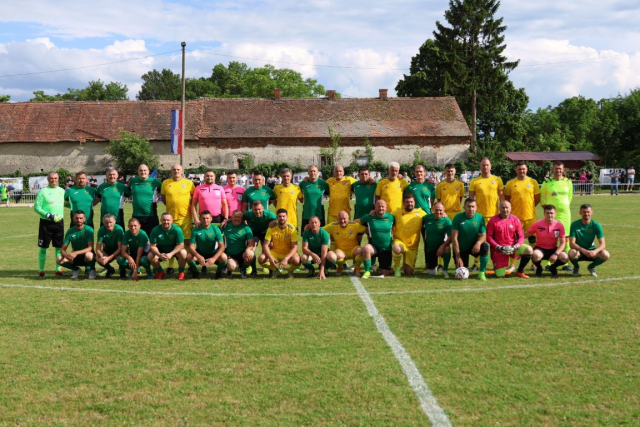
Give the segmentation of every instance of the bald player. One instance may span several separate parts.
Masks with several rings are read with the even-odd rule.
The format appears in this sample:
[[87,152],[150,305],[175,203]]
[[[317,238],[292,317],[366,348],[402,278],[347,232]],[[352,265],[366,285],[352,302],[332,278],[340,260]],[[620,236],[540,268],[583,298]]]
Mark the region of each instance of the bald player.
[[336,165],[333,169],[333,177],[326,180],[326,182],[329,188],[329,206],[327,219],[327,223],[336,222],[339,211],[345,211],[350,214],[351,209],[350,200],[353,184],[359,181],[350,176],[345,176],[344,171],[344,167],[340,165]]
[[336,264],[337,268],[336,274],[341,276],[345,260],[354,259],[355,270],[356,274],[360,274],[360,267],[362,263],[362,249],[360,246],[362,237],[366,230],[364,226],[354,221],[350,221],[348,212],[344,211],[340,211],[338,215],[338,221],[328,224],[323,228],[329,233],[331,240],[335,245],[335,249],[329,251],[327,255],[327,260],[332,263]]

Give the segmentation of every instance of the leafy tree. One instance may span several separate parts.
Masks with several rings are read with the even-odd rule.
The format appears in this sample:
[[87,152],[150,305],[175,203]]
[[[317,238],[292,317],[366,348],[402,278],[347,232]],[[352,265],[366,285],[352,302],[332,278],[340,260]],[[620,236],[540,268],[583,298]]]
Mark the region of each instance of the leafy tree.
[[110,145],[104,151],[111,156],[118,169],[125,174],[134,174],[137,170],[140,164],[146,164],[151,171],[158,167],[159,161],[159,156],[153,154],[153,150],[149,141],[133,133],[129,133],[124,131],[119,131],[120,139],[110,141]]
[[448,95],[455,96],[458,103],[471,128],[472,136],[471,150],[475,152],[477,118],[488,111],[502,108],[505,103],[505,86],[508,81],[508,73],[517,67],[519,61],[509,62],[502,54],[506,47],[503,34],[506,29],[502,18],[494,18],[500,4],[497,0],[450,0],[448,9],[444,14],[450,28],[437,21],[433,41],[426,40],[417,57],[412,58],[411,76],[405,76],[398,84],[396,88],[401,96],[439,96]]
[[196,99],[203,97],[217,97],[221,95],[220,88],[213,82],[208,79],[203,77],[199,78],[187,78],[185,81],[185,99],[191,100]]
[[129,87],[119,82],[111,82],[105,85],[100,79],[96,81],[89,81],[88,86],[83,89],[78,89],[68,88],[68,92],[63,94],[49,95],[40,90],[33,92],[34,96],[30,101],[40,101],[44,102],[49,101],[109,101],[128,100],[127,92]]
[[136,97],[139,100],[181,100],[182,88],[181,76],[168,69],[163,69],[161,72],[154,69],[142,76],[143,83],[139,92]]
[[592,147],[589,138],[590,131],[597,112],[597,104],[595,100],[591,99],[587,99],[581,96],[566,99],[559,104],[554,110],[558,117],[562,130],[570,144],[570,149],[577,151],[583,150],[590,151]]
[[505,86],[505,103],[500,107],[484,112],[478,119],[477,144],[479,148],[486,150],[491,149],[494,151],[502,149],[505,151],[521,151],[525,149],[523,142],[523,138],[525,134],[525,130],[524,116],[527,110],[529,99],[523,88],[517,89],[513,86],[512,82],[508,81]]
[[11,98],[10,95],[0,95],[0,103],[5,102],[9,102],[10,98]]
[[209,79],[219,88],[222,97],[228,97],[241,96],[243,93],[244,81],[249,69],[247,65],[236,61],[229,62],[228,68],[222,64],[218,64],[213,68],[212,73]]

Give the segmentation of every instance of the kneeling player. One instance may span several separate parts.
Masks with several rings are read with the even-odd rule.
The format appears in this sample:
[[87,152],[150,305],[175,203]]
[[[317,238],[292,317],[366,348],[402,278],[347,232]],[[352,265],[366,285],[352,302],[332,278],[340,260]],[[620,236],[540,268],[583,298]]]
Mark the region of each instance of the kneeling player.
[[521,278],[526,279],[530,278],[524,273],[524,269],[531,259],[534,250],[528,245],[524,245],[524,236],[520,220],[515,216],[511,214],[511,203],[508,201],[501,201],[499,208],[499,214],[491,218],[487,226],[487,240],[491,246],[492,250],[491,254],[496,276],[502,278],[508,273],[509,260],[513,258],[514,260],[521,259],[516,275]]
[[544,210],[544,219],[534,223],[524,235],[527,238],[535,234],[537,242],[533,252],[532,259],[533,263],[536,267],[536,276],[541,276],[543,269],[540,264],[544,260],[548,260],[551,264],[549,269],[553,277],[558,277],[557,267],[567,263],[569,258],[564,249],[566,245],[566,239],[564,227],[562,223],[555,220],[556,209],[554,205],[545,205]]
[[252,270],[251,264],[255,262],[255,242],[252,230],[248,225],[244,223],[242,210],[235,210],[232,214],[231,222],[227,222],[222,231],[225,243],[225,252],[228,258],[227,273],[229,278],[234,270],[240,269],[242,279],[246,278],[247,274],[251,274]]
[[145,231],[141,229],[140,221],[134,217],[129,220],[128,225],[128,229],[124,234],[120,256],[117,261],[120,267],[120,277],[126,277],[126,269],[131,269],[131,279],[137,281],[139,277],[140,266],[145,268],[148,279],[153,279],[153,275],[151,271],[151,267],[147,256],[150,249],[149,244],[149,239]]
[[[244,213],[243,218],[252,230],[254,241],[254,246],[253,250],[254,254],[257,246],[263,244],[268,229],[272,221],[276,221],[277,218],[275,214],[266,208],[260,200],[256,200],[252,202],[251,209]],[[255,255],[250,265],[252,270],[249,275],[254,277],[257,275],[256,258]]]
[[[89,279],[95,279],[96,275],[95,269],[94,242],[94,229],[85,225],[86,216],[82,210],[79,210],[74,213],[74,225],[66,232],[61,249],[61,254],[57,259],[57,264],[72,270],[71,279],[77,279],[79,275],[79,266],[85,266]],[[73,248],[73,252],[67,252],[70,243]]]
[[341,275],[345,261],[349,259],[354,259],[355,270],[356,274],[360,274],[360,267],[362,263],[362,249],[360,245],[361,240],[366,228],[362,225],[354,221],[350,221],[348,212],[343,210],[338,213],[338,221],[329,224],[323,227],[329,234],[331,239],[335,244],[335,250],[330,250],[327,254],[327,261],[337,265],[336,275]]
[[393,215],[387,213],[387,203],[382,199],[378,199],[375,203],[374,209],[375,211],[374,215],[366,215],[355,221],[368,226],[371,238],[370,243],[366,244],[363,249],[363,261],[365,271],[361,277],[367,280],[370,276],[371,265],[373,257],[377,257],[379,261],[380,271],[383,276],[388,276],[390,272],[392,256],[391,250],[392,234],[391,234],[395,219]]
[[469,256],[473,255],[480,258],[478,279],[486,282],[486,267],[488,260],[489,246],[486,242],[486,230],[484,217],[477,212],[477,201],[473,198],[467,198],[464,203],[464,211],[455,216],[452,222],[451,240],[455,259],[456,267],[468,267]]
[[443,259],[443,265],[442,274],[446,279],[448,276],[448,268],[451,258],[451,229],[452,223],[446,214],[444,204],[440,202],[433,204],[432,213],[423,218],[423,231],[425,250],[425,262],[428,275],[436,275],[439,257]]
[[200,225],[192,230],[190,238],[190,244],[188,248],[189,253],[186,260],[189,266],[189,270],[193,278],[198,278],[200,274],[195,263],[197,263],[203,267],[209,267],[214,264],[218,265],[215,277],[216,280],[220,278],[222,271],[227,264],[227,257],[224,252],[225,246],[220,229],[212,224],[213,217],[209,210],[204,210],[200,215]]
[[[403,272],[408,275],[412,275],[414,271],[423,222],[423,217],[428,214],[421,208],[415,208],[415,196],[411,193],[404,193],[403,198],[403,207],[392,212],[394,219],[392,253],[394,264],[395,276],[400,277]],[[402,262],[402,271],[400,266]]]
[[175,257],[178,260],[179,270],[178,280],[185,280],[184,272],[185,268],[187,252],[184,248],[184,235],[182,229],[173,223],[173,219],[170,213],[166,212],[161,215],[161,225],[155,227],[152,231],[150,238],[150,251],[148,255],[149,262],[153,266],[156,280],[162,280],[165,274],[164,270],[161,265],[161,262],[170,260]]
[[277,224],[268,229],[263,244],[263,253],[259,256],[258,261],[264,268],[271,270],[272,277],[276,277],[280,271],[281,272],[288,267],[289,271],[289,277],[293,277],[293,272],[300,264],[300,256],[297,254],[299,234],[295,226],[287,222],[288,214],[286,209],[280,208],[277,212]]
[[330,237],[327,231],[320,227],[321,223],[319,217],[313,215],[308,221],[309,229],[303,232],[303,253],[301,260],[303,267],[309,270],[309,277],[313,277],[315,272],[314,264],[318,264],[320,268],[319,271],[319,279],[326,279],[325,268],[327,261],[327,254],[329,250],[330,241]]
[[[610,258],[609,252],[605,249],[606,245],[602,227],[599,223],[591,219],[593,213],[592,208],[589,204],[583,204],[580,208],[580,212],[581,220],[574,221],[571,225],[569,239],[570,248],[569,257],[574,267],[572,276],[579,276],[579,261],[588,261],[591,263],[587,267],[591,276],[597,277],[596,267],[602,264]],[[598,243],[597,248],[594,244],[594,238]]]
[[[124,235],[124,231],[120,225],[116,224],[115,216],[111,214],[105,214],[102,220],[103,226],[101,226],[98,232],[98,236],[96,248],[96,256],[98,264],[106,268],[106,277],[109,278],[115,273],[115,269],[110,264],[120,256]],[[121,277],[125,277],[124,276],[121,270]]]

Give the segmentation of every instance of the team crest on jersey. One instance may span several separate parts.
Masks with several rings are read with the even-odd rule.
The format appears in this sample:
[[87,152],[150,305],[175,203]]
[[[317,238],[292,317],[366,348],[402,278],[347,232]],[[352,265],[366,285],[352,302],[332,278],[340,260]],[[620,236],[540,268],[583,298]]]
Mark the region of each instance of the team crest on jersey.
[[552,196],[555,196],[553,197],[557,196],[557,194],[554,190],[554,192],[552,192]]
[[182,184],[182,188],[186,188],[186,185],[184,184]]
[[531,184],[529,184],[528,183],[527,188],[531,188]]
[[152,185],[149,183],[144,184],[147,186],[148,186]]
[[288,239],[289,237],[289,235],[287,234],[285,234],[285,239]]
[[353,234],[353,230],[350,230],[349,233],[351,236]]
[[415,213],[415,216],[418,217],[419,217],[419,213]]
[[344,181],[342,183],[343,185],[347,185],[345,184],[348,182]]
[[115,192],[117,192],[118,191],[116,187],[114,187],[113,190]]
[[559,236],[559,230],[554,230],[554,234],[557,239]]
[[399,182],[398,187],[399,188],[401,188],[401,184]]
[[457,191],[459,191],[459,187],[456,186],[455,189]]
[[491,183],[493,186],[495,184],[495,180],[492,180]]
[[510,224],[509,227],[509,229],[513,229],[514,228],[512,224]]
[[294,194],[294,190],[290,190],[292,191],[289,193]]

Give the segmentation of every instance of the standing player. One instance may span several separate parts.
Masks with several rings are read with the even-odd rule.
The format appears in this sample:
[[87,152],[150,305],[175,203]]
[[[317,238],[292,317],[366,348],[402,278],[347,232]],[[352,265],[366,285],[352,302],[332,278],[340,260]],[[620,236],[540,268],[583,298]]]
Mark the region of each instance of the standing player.
[[[580,212],[581,220],[574,221],[571,225],[569,237],[569,244],[571,248],[569,255],[571,261],[574,266],[572,276],[579,276],[579,261],[591,261],[587,268],[591,276],[598,277],[595,268],[605,262],[611,257],[606,248],[604,235],[601,224],[591,219],[593,212],[592,207],[588,204],[584,204],[580,206]],[[598,246],[594,246],[594,239],[598,241]]]
[[362,263],[362,249],[360,245],[361,240],[366,228],[359,223],[349,220],[349,215],[345,210],[338,213],[338,221],[327,225],[323,227],[329,234],[332,242],[335,246],[335,250],[330,250],[327,255],[327,260],[337,265],[337,276],[342,274],[344,264],[347,259],[353,259],[355,267],[356,274],[360,274],[360,267]]
[[502,278],[508,273],[507,268],[510,259],[516,260],[521,257],[521,261],[517,271],[516,276],[524,279],[530,278],[524,273],[524,269],[530,260],[534,250],[529,246],[524,244],[524,234],[521,223],[517,216],[511,214],[511,203],[507,201],[500,202],[500,214],[491,218],[487,226],[487,241],[491,246],[491,254],[496,276]]
[[190,243],[186,260],[193,278],[197,279],[200,273],[197,271],[196,263],[200,264],[203,268],[212,266],[214,264],[218,265],[215,277],[216,280],[220,278],[224,267],[227,266],[227,257],[225,254],[225,246],[220,229],[216,226],[212,225],[213,217],[209,211],[205,210],[200,214],[199,223],[201,224],[193,229],[190,238]]
[[[79,266],[84,266],[89,279],[95,279],[96,275],[95,269],[94,242],[94,232],[92,228],[84,225],[86,218],[83,211],[79,210],[74,213],[74,227],[72,227],[66,232],[61,250],[61,254],[57,259],[58,264],[72,270],[71,279],[78,279],[79,273]],[[70,244],[73,248],[73,252],[66,252]]]
[[229,218],[229,212],[226,194],[224,188],[215,183],[215,173],[211,170],[207,170],[204,175],[204,182],[195,188],[193,196],[191,210],[193,220],[195,226],[200,226],[199,216],[205,211],[209,211],[212,216],[212,222],[218,224]]
[[257,260],[263,267],[272,271],[272,277],[277,277],[278,273],[289,267],[289,277],[293,277],[293,272],[300,264],[300,257],[297,253],[299,235],[296,227],[287,222],[288,216],[286,209],[282,208],[277,210],[277,225],[268,228],[262,248],[263,252]]
[[[57,173],[52,172],[47,176],[48,186],[40,190],[37,195],[34,205],[34,210],[40,217],[38,238],[39,254],[39,277],[44,279],[45,275],[44,271],[47,249],[52,242],[57,260],[60,256],[65,234],[63,217],[64,213],[64,198],[65,190],[59,187],[59,177]],[[64,275],[59,264],[56,264],[55,275]]]
[[477,212],[477,204],[474,198],[466,198],[464,205],[464,212],[457,214],[452,222],[451,239],[455,259],[456,267],[468,267],[469,255],[473,255],[479,258],[480,262],[478,279],[486,282],[486,267],[488,260],[489,246],[486,242],[486,229],[484,217]]
[[128,225],[128,229],[124,234],[121,251],[121,255],[117,261],[120,268],[120,277],[126,277],[126,268],[131,269],[131,280],[138,281],[139,270],[141,266],[145,268],[148,279],[153,279],[153,273],[150,271],[151,267],[147,256],[150,248],[149,243],[149,239],[146,233],[141,228],[139,220],[134,217],[129,220]]
[[179,270],[178,280],[185,280],[184,273],[187,253],[184,247],[184,236],[182,228],[173,224],[173,219],[170,213],[166,212],[161,215],[161,224],[152,231],[150,238],[150,250],[148,255],[149,263],[153,266],[156,280],[162,280],[165,274],[160,262],[172,260],[175,256],[178,260]]
[[[96,257],[98,264],[106,268],[106,277],[109,278],[115,273],[115,269],[109,264],[120,256],[124,237],[124,231],[120,226],[115,223],[115,217],[111,214],[106,214],[102,220],[103,224],[98,231],[98,236],[96,248]],[[122,273],[120,277],[124,277]]]
[[374,209],[375,201],[375,194],[377,186],[377,182],[370,176],[370,172],[368,167],[360,167],[358,173],[359,180],[352,184],[352,189],[355,196],[355,208],[354,219],[358,219],[365,215],[370,213]]
[[253,202],[257,200],[261,201],[262,205],[267,209],[271,200],[275,200],[275,196],[272,189],[265,185],[265,176],[260,172],[256,170],[253,174],[253,186],[247,188],[244,194],[242,211],[245,212],[252,209]]
[[255,240],[251,229],[243,220],[243,211],[237,210],[232,213],[232,219],[222,229],[225,245],[225,252],[228,258],[227,268],[229,278],[232,272],[239,268],[241,273],[241,278],[246,278],[247,274],[251,274],[252,270],[251,264],[255,261]]
[[325,215],[323,203],[323,196],[329,191],[328,183],[318,177],[319,173],[318,169],[316,165],[311,165],[308,169],[308,178],[302,181],[299,186],[302,193],[304,202],[302,216],[302,230],[309,222],[310,218],[314,216],[318,217],[322,227],[325,223]]
[[358,181],[352,177],[344,175],[344,168],[340,164],[333,167],[333,176],[326,181],[329,188],[329,205],[327,223],[337,222],[338,213],[341,211],[351,212],[350,200],[352,189],[352,185]]
[[277,200],[276,206],[276,210],[285,209],[287,212],[288,223],[297,228],[298,224],[298,212],[297,203],[299,199],[302,204],[304,201],[303,194],[299,186],[291,183],[292,177],[292,171],[288,168],[284,168],[281,173],[282,184],[277,185],[274,189],[274,193]]
[[6,207],[9,208],[10,204],[7,188],[7,186],[2,182],[4,181],[0,180],[0,204],[5,203],[6,203]]
[[123,209],[125,197],[130,196],[131,194],[130,189],[123,183],[118,180],[118,173],[116,169],[112,167],[106,168],[106,177],[107,181],[99,186],[96,195],[101,204],[101,211],[100,218],[107,214],[111,214],[114,215],[117,224],[124,228],[124,214]]
[[425,252],[425,262],[428,274],[433,275],[437,274],[438,261],[439,257],[443,259],[443,265],[442,274],[446,279],[448,276],[448,268],[451,258],[451,233],[452,221],[446,216],[444,205],[438,201],[432,207],[433,213],[423,218],[423,232]]
[[399,173],[399,164],[396,162],[390,162],[388,169],[388,177],[378,182],[375,193],[376,197],[376,200],[381,200],[385,201],[387,212],[392,212],[402,207],[402,196],[405,189],[408,185],[407,181],[398,177]]
[[309,270],[309,277],[313,277],[315,273],[314,263],[319,265],[319,279],[322,280],[326,279],[325,268],[327,265],[327,255],[329,250],[330,240],[329,233],[321,227],[320,219],[316,216],[309,218],[309,228],[303,232],[303,253],[301,260],[303,267]]
[[132,178],[129,183],[130,192],[132,197],[133,213],[133,217],[137,218],[140,224],[141,228],[148,236],[155,227],[159,225],[157,210],[157,201],[161,190],[162,184],[158,179],[149,177],[149,166],[142,164],[137,168],[138,176]]
[[361,277],[367,280],[370,276],[371,265],[373,257],[377,257],[379,261],[379,265],[382,275],[387,276],[390,274],[392,255],[391,251],[392,235],[392,230],[395,220],[394,216],[387,212],[388,207],[383,199],[378,199],[375,204],[374,211],[374,215],[367,214],[355,221],[367,226],[371,238],[370,242],[363,247],[363,261],[365,271]]
[[[395,277],[401,277],[403,270],[406,275],[412,275],[415,269],[415,265],[423,222],[423,217],[428,214],[420,208],[415,208],[415,197],[412,193],[408,192],[403,195],[403,208],[395,210],[392,214],[394,218],[393,237],[392,247],[395,275]],[[401,271],[400,265],[404,257],[404,260]]]
[[548,260],[551,264],[549,270],[554,277],[558,277],[557,267],[568,262],[568,255],[564,251],[566,244],[566,238],[563,224],[555,219],[556,209],[553,205],[545,205],[544,210],[544,219],[534,223],[525,234],[526,239],[532,235],[536,235],[536,245],[534,249],[532,259],[533,263],[536,267],[536,276],[542,276],[541,260]]
[[[193,221],[191,213],[191,202],[195,189],[192,181],[183,177],[183,167],[179,164],[174,164],[171,170],[171,177],[162,183],[161,192],[166,208],[172,219],[172,224],[178,227],[182,230],[184,246],[188,246],[193,225]],[[166,274],[174,274],[173,264],[174,265],[172,257]]]
[[[261,201],[257,200],[252,203],[252,208],[244,213],[243,218],[251,229],[254,237],[254,245],[253,252],[255,253],[258,244],[264,244],[266,234],[271,222],[277,220],[277,216],[272,212],[264,207]],[[256,260],[254,256],[251,265],[251,276],[256,276],[257,274]]]
[[69,188],[64,195],[65,205],[70,208],[72,218],[75,211],[81,210],[87,214],[88,216],[86,223],[87,226],[94,228],[93,217],[93,208],[97,191],[95,188],[87,185],[88,183],[86,172],[78,172],[75,176],[75,185]]
[[415,180],[414,180],[405,188],[404,193],[409,193],[413,194],[415,201],[415,206],[423,210],[427,214],[431,214],[431,207],[435,198],[435,187],[430,183],[426,181],[426,168],[422,165],[416,165],[414,169]]
[[[238,183],[238,178],[237,171],[233,170],[228,172],[227,177],[227,184],[224,188],[227,200],[229,211],[231,213],[238,209],[241,210],[243,209],[243,197],[246,190],[244,185]],[[246,184],[246,176],[245,178],[245,186]]]
[[438,184],[436,188],[436,199],[443,204],[447,217],[451,220],[453,220],[457,214],[462,212],[462,201],[465,195],[465,188],[463,183],[455,178],[456,170],[453,164],[450,163],[445,165],[444,175],[445,179]]
[[[545,180],[540,189],[540,202],[543,207],[550,205],[555,206],[555,220],[561,222],[565,231],[570,230],[571,218],[570,204],[573,196],[573,184],[570,179],[564,177],[564,163],[561,161],[555,161],[552,170],[553,176]],[[562,270],[572,271],[571,266],[565,265]],[[569,252],[569,245],[564,245],[565,252]]]

